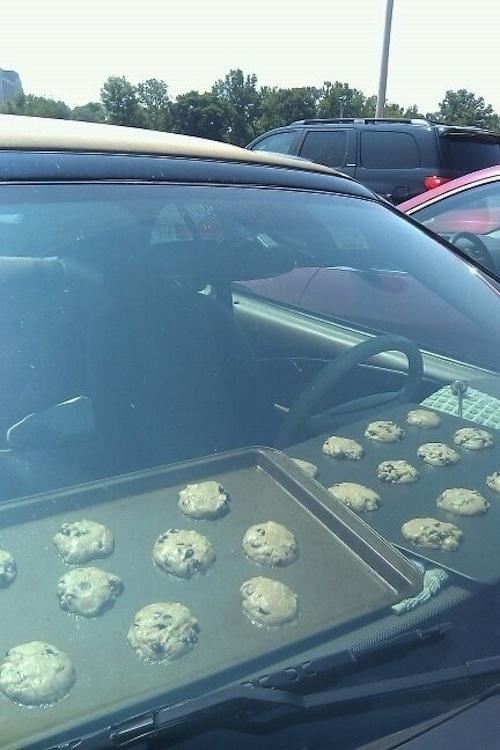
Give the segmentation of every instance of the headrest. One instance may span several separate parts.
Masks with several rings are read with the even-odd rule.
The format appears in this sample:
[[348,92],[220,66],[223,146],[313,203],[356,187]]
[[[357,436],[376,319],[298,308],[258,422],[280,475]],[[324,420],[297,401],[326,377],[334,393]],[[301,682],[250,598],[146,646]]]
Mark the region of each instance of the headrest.
[[295,263],[290,251],[266,238],[249,241],[236,242],[209,240],[194,240],[159,243],[149,247],[131,261],[162,275],[173,277],[185,277],[201,280],[207,283],[216,283],[267,278],[286,273],[294,268]]
[[199,278],[211,283],[249,280],[267,278],[288,272],[294,268],[294,262],[290,252],[269,239],[264,238],[245,241],[178,241],[153,245],[148,252],[164,273],[171,276],[186,276]]

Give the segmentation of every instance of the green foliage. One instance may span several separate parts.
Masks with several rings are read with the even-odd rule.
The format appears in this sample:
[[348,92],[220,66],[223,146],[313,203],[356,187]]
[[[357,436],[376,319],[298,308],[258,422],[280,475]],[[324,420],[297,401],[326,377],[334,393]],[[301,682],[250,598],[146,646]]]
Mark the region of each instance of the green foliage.
[[146,126],[155,130],[167,130],[170,122],[170,102],[167,85],[164,81],[156,79],[149,79],[137,85],[137,97],[138,103],[143,112],[143,119]]
[[404,117],[407,118],[414,118],[416,119],[421,118],[419,119],[424,118],[424,116],[419,110],[418,105],[414,104],[407,108],[404,113]]
[[486,104],[483,97],[477,97],[474,93],[464,89],[460,89],[456,91],[450,90],[446,91],[444,98],[440,103],[438,111],[434,113],[430,113],[427,117],[449,124],[455,124],[473,126],[490,129],[499,130],[500,126],[499,116],[495,114],[491,105]]
[[257,87],[257,77],[253,74],[245,75],[241,69],[232,69],[223,79],[216,82],[213,87],[213,93],[227,104],[228,111],[227,124],[227,139],[233,144],[244,146],[257,135],[257,124],[261,111],[261,97]]
[[104,84],[101,90],[101,98],[106,114],[106,121],[112,124],[139,127],[144,124],[143,116],[138,103],[137,88],[130,83],[125,77],[110,76]]
[[174,132],[222,141],[225,139],[229,114],[229,108],[226,102],[220,99],[216,94],[209,92],[201,94],[195,91],[191,91],[177,97],[176,101],[172,104],[170,109],[171,125]]
[[106,116],[106,112],[101,102],[90,102],[88,103],[74,108],[71,113],[71,119],[83,121],[101,123],[105,122]]
[[3,105],[0,111],[4,113],[29,116],[62,119],[69,119],[71,115],[71,110],[64,102],[39,96],[21,94],[17,97]]
[[327,118],[336,118],[343,117],[348,118],[370,116],[366,114],[369,101],[360,90],[349,87],[348,84],[337,81],[333,83],[326,81],[321,89],[318,107],[318,117]]
[[[22,94],[0,107],[0,112],[22,115],[91,121],[176,132],[244,145],[263,132],[299,120],[317,117],[332,118],[375,117],[376,96],[369,96],[341,81],[325,82],[321,88],[309,87],[286,88],[272,87],[257,88],[257,77],[253,74],[246,74],[240,69],[232,69],[224,78],[216,82],[210,92],[202,93],[192,91],[179,95],[174,102],[170,99],[167,83],[151,77],[135,86],[123,76],[110,76],[101,88],[101,102],[90,102],[72,109],[64,102],[40,96]],[[425,115],[429,118],[452,124],[476,126],[500,131],[500,117],[483,98],[465,89],[446,92],[437,112]],[[406,109],[397,103],[388,102],[385,107],[384,116],[390,118],[423,118],[416,103]]]
[[313,87],[289,88],[263,87],[261,91],[261,115],[257,123],[256,131],[264,132],[273,128],[283,126],[300,119],[315,118],[319,91]]

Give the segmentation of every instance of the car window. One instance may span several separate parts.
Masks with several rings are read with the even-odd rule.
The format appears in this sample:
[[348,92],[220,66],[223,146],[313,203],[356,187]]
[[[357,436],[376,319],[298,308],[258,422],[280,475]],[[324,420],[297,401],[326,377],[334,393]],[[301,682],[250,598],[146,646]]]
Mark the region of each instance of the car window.
[[259,151],[266,151],[285,154],[289,154],[292,152],[292,148],[296,135],[296,131],[294,130],[287,131],[273,134],[262,139],[252,146],[252,150]]
[[412,216],[429,228],[438,233],[445,234],[467,231],[480,235],[488,235],[499,230],[500,226],[500,180],[480,185],[474,185],[450,195],[446,195],[427,206],[412,212]]
[[479,138],[464,138],[454,135],[440,137],[440,143],[443,162],[446,168],[456,170],[462,174],[482,169],[500,163],[500,145],[497,141],[487,140],[483,140]]
[[361,166],[368,169],[401,169],[416,168],[421,166],[420,156],[418,146],[413,136],[407,133],[388,131],[362,131],[360,142],[360,158]]
[[[452,444],[453,432],[444,414],[441,432],[405,426],[410,405],[393,394],[413,379],[410,401],[420,401],[449,384],[448,376],[473,362],[489,366],[491,382],[500,369],[499,287],[417,224],[375,199],[296,188],[108,180],[98,183],[1,184],[0,195],[0,231],[0,470],[2,638],[7,655],[0,668],[3,710],[10,718],[1,731],[16,738],[4,747],[43,747],[56,747],[64,734],[73,745],[95,728],[101,741],[130,739],[131,719],[195,695],[207,695],[261,661],[263,674],[272,674],[270,664],[317,633],[334,638],[329,650],[338,654],[338,602],[342,601],[345,644],[358,640],[361,612],[368,613],[381,633],[395,620],[389,605],[419,590],[420,576],[381,536],[368,536],[363,560],[361,538],[371,533],[326,490],[344,481],[367,482],[354,506],[389,519],[374,528],[391,543],[406,545],[401,526],[424,510],[448,518],[434,503],[442,490],[465,475],[417,462],[417,446],[436,437]],[[412,367],[389,351],[376,366],[355,366],[285,440],[281,433],[296,397],[315,398],[314,376],[324,383],[323,371],[381,332],[407,335]],[[394,459],[404,458],[419,468],[418,496],[383,482],[382,455],[392,482]],[[496,530],[455,519],[469,539],[475,533],[493,548],[490,563],[477,556],[485,577],[496,574]],[[486,476],[497,469],[494,450],[487,466],[460,448],[465,468],[479,464],[474,485],[486,493]],[[346,421],[328,421],[330,409],[373,399],[381,410],[353,411]],[[338,461],[336,432],[362,442],[343,441],[360,461]],[[309,461],[324,489],[301,474],[285,455]],[[434,370],[421,379],[415,341],[423,346]],[[401,423],[397,445],[383,442],[392,417]],[[334,584],[317,573],[321,567],[341,571]],[[372,419],[385,420],[374,429],[382,442],[373,441],[366,429]],[[256,584],[264,587],[248,611],[246,604]],[[498,476],[488,497],[492,519]],[[222,624],[231,624],[222,642],[215,636]],[[47,679],[38,664],[48,660],[51,669]],[[271,521],[270,541],[262,538]],[[19,697],[34,709],[17,706]]]
[[[426,236],[422,235],[406,222],[399,222],[391,211],[365,201],[340,199],[328,203],[317,202],[309,207],[309,213],[314,215],[330,239],[309,247],[313,257],[323,257],[322,264],[310,260],[310,265],[317,265],[315,274],[311,276],[310,269],[296,270],[289,280],[275,279],[247,282],[246,288],[256,294],[372,333],[392,333],[413,338],[425,349],[460,359],[496,367],[500,361],[500,357],[488,351],[487,339],[481,325],[464,313],[462,302],[446,288],[451,279],[444,270],[452,260],[448,250]],[[301,287],[296,276],[300,273],[302,277]]]
[[[0,391],[0,436],[29,413],[76,396],[89,394],[87,375],[87,336],[97,310],[121,285],[132,294],[136,276],[127,269],[134,261],[146,276],[150,265],[153,285],[160,257],[165,260],[171,280],[192,276],[193,288],[200,292],[219,283],[242,282],[246,291],[295,306],[366,332],[392,332],[410,336],[427,349],[463,360],[494,366],[500,357],[500,347],[491,346],[491,320],[483,309],[487,296],[479,279],[472,284],[466,264],[391,210],[372,201],[346,197],[252,188],[165,186],[72,185],[28,187],[19,185],[1,187],[0,216],[10,218],[0,228],[15,228],[15,235],[0,233],[0,282],[4,284],[0,305],[2,376]],[[189,351],[190,341],[186,333],[182,343]],[[102,377],[106,375],[106,359],[102,364]],[[464,284],[471,292],[463,295]]]
[[335,168],[344,166],[346,162],[347,143],[348,131],[334,130],[336,131],[312,131],[308,132],[305,138],[300,151],[300,156],[307,159]]

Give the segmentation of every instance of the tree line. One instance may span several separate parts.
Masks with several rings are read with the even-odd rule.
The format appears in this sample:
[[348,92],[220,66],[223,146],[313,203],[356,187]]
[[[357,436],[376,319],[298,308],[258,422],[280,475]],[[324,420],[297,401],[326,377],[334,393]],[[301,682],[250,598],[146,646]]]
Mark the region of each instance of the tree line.
[[[0,107],[0,112],[14,114],[78,120],[146,128],[203,137],[244,146],[256,136],[272,128],[288,124],[296,120],[313,118],[374,117],[376,96],[366,96],[363,92],[340,81],[326,82],[320,87],[309,86],[293,88],[258,87],[256,74],[246,74],[240,69],[233,69],[222,79],[215,82],[210,91],[201,93],[193,90],[171,98],[167,82],[153,78],[135,85],[122,76],[110,76],[103,85],[100,94],[100,100],[71,108],[65,102],[31,94],[22,94]],[[417,105],[405,108],[395,103],[388,103],[385,108],[385,117],[425,117],[445,123],[476,126],[500,131],[500,117],[484,99],[465,89],[446,92],[436,112],[422,114]]]

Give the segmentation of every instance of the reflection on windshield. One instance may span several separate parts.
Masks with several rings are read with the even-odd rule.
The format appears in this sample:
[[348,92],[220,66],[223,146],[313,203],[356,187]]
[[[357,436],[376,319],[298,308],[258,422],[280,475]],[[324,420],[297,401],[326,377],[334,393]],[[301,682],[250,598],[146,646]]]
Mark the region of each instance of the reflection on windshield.
[[[294,655],[310,640],[349,648],[362,623],[373,622],[373,634],[389,629],[385,619],[402,616],[443,590],[452,577],[489,585],[500,577],[496,548],[498,492],[497,432],[500,427],[498,290],[493,282],[391,209],[360,198],[270,189],[149,185],[2,186],[0,220],[1,356],[0,420],[3,500],[31,499],[3,504],[0,581],[11,604],[4,628],[5,649],[15,644],[0,672],[0,690],[6,695],[13,743],[25,732],[48,734],[57,722],[75,726],[82,715],[97,722],[110,712],[185,697],[194,685],[198,691],[220,688],[231,669],[240,677],[267,669],[271,661]],[[54,706],[54,712],[32,711],[22,727],[16,720],[19,705]],[[30,683],[34,663],[45,674],[38,689]],[[21,687],[11,676],[17,669],[24,675]],[[434,571],[429,594],[427,571]]]

